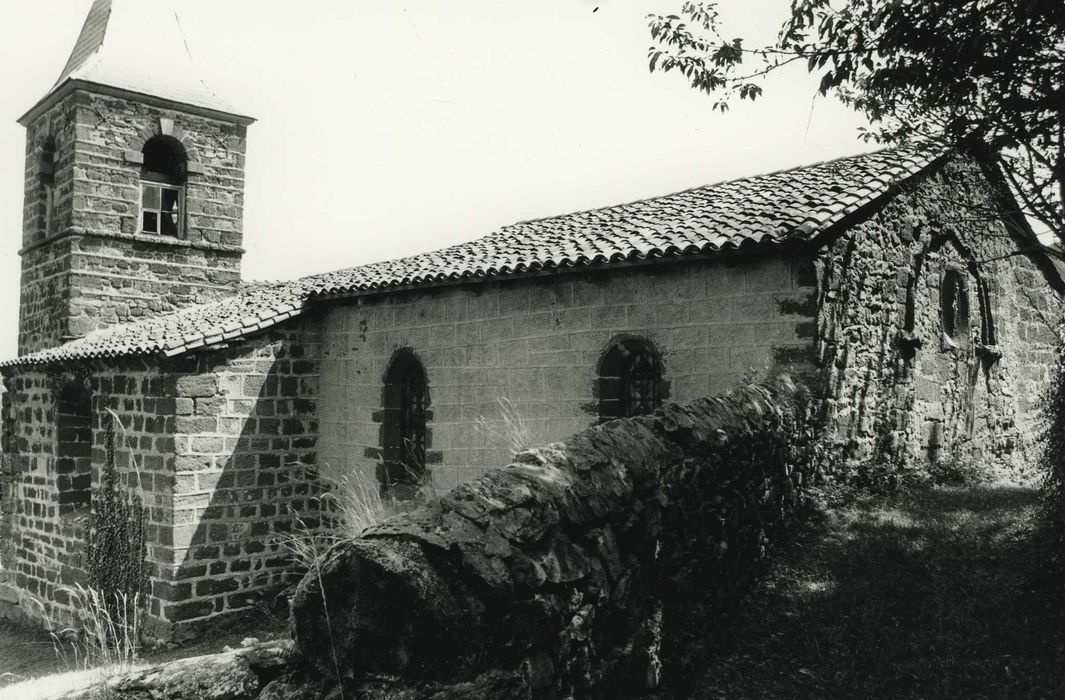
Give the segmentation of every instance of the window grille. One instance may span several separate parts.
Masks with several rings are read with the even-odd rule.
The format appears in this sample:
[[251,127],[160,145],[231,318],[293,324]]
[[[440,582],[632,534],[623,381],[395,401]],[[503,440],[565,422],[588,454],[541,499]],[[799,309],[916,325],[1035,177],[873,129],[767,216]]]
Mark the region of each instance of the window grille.
[[383,456],[385,467],[384,485],[416,483],[425,473],[429,396],[427,379],[424,367],[413,354],[403,351],[394,359],[386,375],[383,433]]
[[600,365],[598,387],[600,416],[602,420],[643,415],[651,412],[660,407],[666,394],[661,361],[657,352],[650,342],[640,337],[615,342],[606,353]]

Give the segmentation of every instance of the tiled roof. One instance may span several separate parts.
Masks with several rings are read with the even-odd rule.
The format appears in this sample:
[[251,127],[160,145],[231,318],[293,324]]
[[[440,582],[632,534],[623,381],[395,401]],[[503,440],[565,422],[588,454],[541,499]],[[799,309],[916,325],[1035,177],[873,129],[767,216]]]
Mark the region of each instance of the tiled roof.
[[55,85],[22,120],[34,113],[48,98],[68,83],[75,81],[125,90],[232,115],[241,114],[215,95],[201,80],[190,56],[173,0],[94,0],[69,58]]
[[370,264],[292,281],[245,287],[229,299],[130,324],[108,327],[53,349],[40,351],[2,364],[40,364],[69,359],[144,354],[174,355],[244,336],[299,315],[316,296],[367,294],[389,289],[482,279],[547,270],[609,265],[616,262],[710,254],[807,241],[927,167],[934,158],[905,151],[882,151],[706,186],[636,202],[513,224],[478,240],[401,259]]

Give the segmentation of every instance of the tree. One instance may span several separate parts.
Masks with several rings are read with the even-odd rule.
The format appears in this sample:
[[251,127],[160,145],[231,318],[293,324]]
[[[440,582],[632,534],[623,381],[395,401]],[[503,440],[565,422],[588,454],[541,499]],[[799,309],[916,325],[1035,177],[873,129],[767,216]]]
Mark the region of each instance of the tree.
[[[713,109],[727,110],[731,100],[756,99],[763,94],[762,78],[790,63],[803,61],[810,72],[820,76],[819,94],[834,96],[865,115],[872,126],[862,137],[887,144],[920,144],[934,148],[961,144],[982,149],[997,160],[1024,212],[1045,224],[1063,243],[1065,238],[1065,3],[1060,0],[795,0],[774,44],[748,48],[741,39],[724,40],[715,2],[684,2],[679,15],[648,15],[653,44],[649,50],[650,71],[679,71],[694,88],[716,97]],[[749,58],[758,66],[749,70]]]

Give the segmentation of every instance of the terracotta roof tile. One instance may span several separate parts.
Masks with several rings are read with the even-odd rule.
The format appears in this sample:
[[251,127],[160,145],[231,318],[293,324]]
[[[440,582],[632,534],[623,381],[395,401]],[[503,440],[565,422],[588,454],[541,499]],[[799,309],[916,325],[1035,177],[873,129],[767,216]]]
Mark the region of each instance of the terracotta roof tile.
[[248,285],[228,299],[133,323],[107,327],[64,345],[1,363],[5,366],[39,364],[72,359],[146,354],[177,355],[199,347],[241,337],[299,315],[315,297],[363,294],[386,289],[646,259],[715,253],[811,239],[862,206],[889,192],[890,188],[924,170],[936,158],[900,150],[881,151],[708,186],[616,206],[521,222],[505,227],[481,239],[401,259],[375,263],[291,281]]

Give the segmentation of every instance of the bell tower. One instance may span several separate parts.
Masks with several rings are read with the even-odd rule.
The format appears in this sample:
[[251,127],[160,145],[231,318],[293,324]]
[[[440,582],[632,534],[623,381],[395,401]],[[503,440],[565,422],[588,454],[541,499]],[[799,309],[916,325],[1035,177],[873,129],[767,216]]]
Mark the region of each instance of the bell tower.
[[56,346],[111,324],[127,322],[232,295],[240,283],[246,133],[253,119],[227,105],[206,87],[194,69],[172,2],[133,0],[94,0],[71,54],[55,86],[18,121],[27,131],[19,336],[19,355]]

